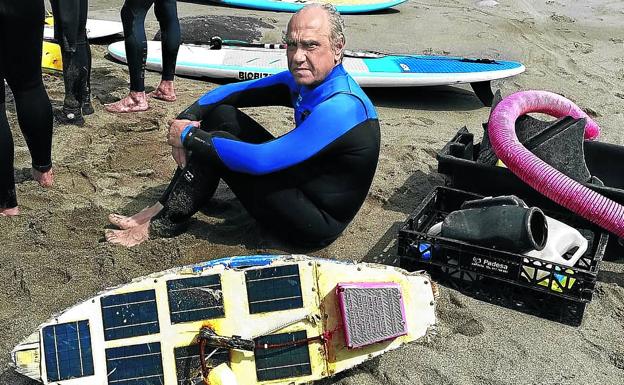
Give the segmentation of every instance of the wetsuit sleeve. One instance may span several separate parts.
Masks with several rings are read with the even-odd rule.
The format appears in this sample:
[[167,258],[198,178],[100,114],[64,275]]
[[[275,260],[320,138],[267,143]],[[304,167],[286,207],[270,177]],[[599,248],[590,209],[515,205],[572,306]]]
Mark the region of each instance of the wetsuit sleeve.
[[298,164],[312,157],[352,128],[370,118],[367,113],[361,100],[355,96],[348,94],[338,94],[318,105],[313,111],[298,127],[286,134],[274,140],[260,144],[247,143],[228,138],[219,137],[207,132],[196,130],[188,136],[184,144],[186,148],[194,152],[199,152],[206,158],[218,158],[226,167],[234,171],[256,175],[262,175],[282,170]]
[[217,88],[205,94],[194,103],[178,115],[177,119],[187,119],[195,121],[202,121],[214,107],[221,104],[226,104],[238,107],[248,107],[278,105],[288,106],[292,106],[291,95],[291,91],[294,87],[294,82],[288,70],[265,78],[236,83],[228,84]]

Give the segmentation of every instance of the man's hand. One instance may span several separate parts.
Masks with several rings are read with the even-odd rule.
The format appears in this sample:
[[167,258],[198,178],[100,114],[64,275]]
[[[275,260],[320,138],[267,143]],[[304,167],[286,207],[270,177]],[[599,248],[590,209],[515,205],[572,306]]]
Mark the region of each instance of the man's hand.
[[175,148],[182,148],[183,146],[180,138],[181,134],[184,130],[189,124],[197,127],[201,126],[199,121],[183,120],[173,120],[169,122],[169,127],[167,137],[167,143]]
[[186,151],[184,148],[172,147],[172,155],[177,164],[180,168],[184,168],[186,165]]

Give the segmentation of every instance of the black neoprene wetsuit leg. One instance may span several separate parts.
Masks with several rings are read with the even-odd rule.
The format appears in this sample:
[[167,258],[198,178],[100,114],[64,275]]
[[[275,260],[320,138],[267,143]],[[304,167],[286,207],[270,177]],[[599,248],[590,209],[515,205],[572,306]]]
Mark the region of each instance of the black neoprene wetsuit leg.
[[14,157],[13,141],[5,110],[5,78],[12,91],[16,107],[18,122],[30,152],[32,160],[32,168],[45,173],[51,168],[52,114],[51,104],[42,82],[41,63],[43,30],[45,11],[43,0],[21,1],[5,1],[0,7],[0,207],[9,208],[17,206],[15,191],[13,163]]
[[[16,196],[13,164],[14,160],[14,145],[12,136],[6,115],[4,77],[0,81],[0,208],[11,208],[17,206],[17,201]],[[4,51],[0,42],[0,55]],[[0,57],[0,63],[2,61]]]
[[130,91],[141,92],[145,91],[144,80],[147,51],[147,41],[144,24],[147,11],[156,1],[155,13],[160,25],[162,34],[163,80],[173,80],[173,76],[180,42],[180,29],[177,14],[177,5],[175,0],[126,0],[121,10],[121,14],[124,30],[126,53],[130,75]]
[[[295,243],[308,246],[320,246],[330,243],[343,231],[347,224],[336,220],[324,212],[299,188],[298,184],[313,176],[304,167],[298,168],[295,172],[288,170],[265,175],[251,175],[224,169],[222,165],[191,154],[186,168],[182,170],[178,169],[171,183],[163,195],[160,201],[164,208],[152,221],[150,228],[150,235],[163,236],[172,236],[181,232],[192,215],[205,206],[214,193],[220,178],[225,181],[252,217],[275,232],[280,237]],[[222,105],[215,108],[201,126],[213,128],[215,135],[252,143],[262,143],[275,138],[270,133],[248,116],[231,106]]]
[[61,46],[65,92],[63,112],[67,114],[81,115],[81,110],[84,103],[88,103],[90,99],[91,52],[86,33],[86,25],[88,9],[88,0],[50,0],[54,17],[55,39]]
[[177,4],[176,0],[156,0],[154,7],[155,15],[159,23],[161,32],[161,41],[163,56],[163,61],[162,80],[166,80],[170,81],[174,80],[175,71],[177,56],[181,40],[180,26],[177,11]]
[[[177,168],[170,184],[162,195],[159,201],[164,207],[158,215],[153,218],[150,228],[150,235],[168,237],[173,236],[181,232],[185,227],[188,220],[212,198],[222,175],[218,165],[208,165],[201,159],[196,159],[191,154],[184,169]],[[275,138],[270,133],[254,120],[234,107],[227,105],[222,105],[215,108],[209,116],[201,122],[203,128],[212,131],[220,131],[244,141],[251,143],[261,143]]]

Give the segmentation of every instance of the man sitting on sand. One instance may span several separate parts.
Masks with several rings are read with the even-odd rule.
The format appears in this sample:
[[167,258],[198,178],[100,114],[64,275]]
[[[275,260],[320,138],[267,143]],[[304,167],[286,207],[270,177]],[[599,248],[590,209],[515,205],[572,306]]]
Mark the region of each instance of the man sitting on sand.
[[[266,78],[223,86],[206,94],[183,112],[171,123],[167,137],[173,156],[179,167],[159,202],[131,217],[111,214],[108,219],[121,230],[107,230],[106,237],[109,242],[130,246],[139,244],[151,237],[169,237],[181,233],[191,217],[211,199],[220,179],[224,180],[251,215],[281,238],[295,244],[314,247],[323,246],[335,240],[352,220],[364,201],[374,176],[380,150],[380,132],[376,111],[367,96],[341,65],[345,43],[342,18],[332,5],[308,5],[293,16],[288,25],[286,39],[289,70]],[[237,107],[284,105],[294,108],[296,127],[284,135],[276,138]]]

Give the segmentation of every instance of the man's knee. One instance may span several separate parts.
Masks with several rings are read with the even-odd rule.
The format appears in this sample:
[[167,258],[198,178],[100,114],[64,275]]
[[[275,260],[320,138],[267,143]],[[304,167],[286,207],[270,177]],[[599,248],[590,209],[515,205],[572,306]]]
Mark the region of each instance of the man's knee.
[[237,111],[237,108],[231,105],[226,104],[222,104],[217,106],[212,110],[212,111],[209,117],[234,117]]
[[218,105],[209,113],[207,117],[202,120],[201,124],[201,128],[206,131],[221,131],[232,132],[232,128],[236,125],[236,121],[237,111],[236,107],[229,105]]

